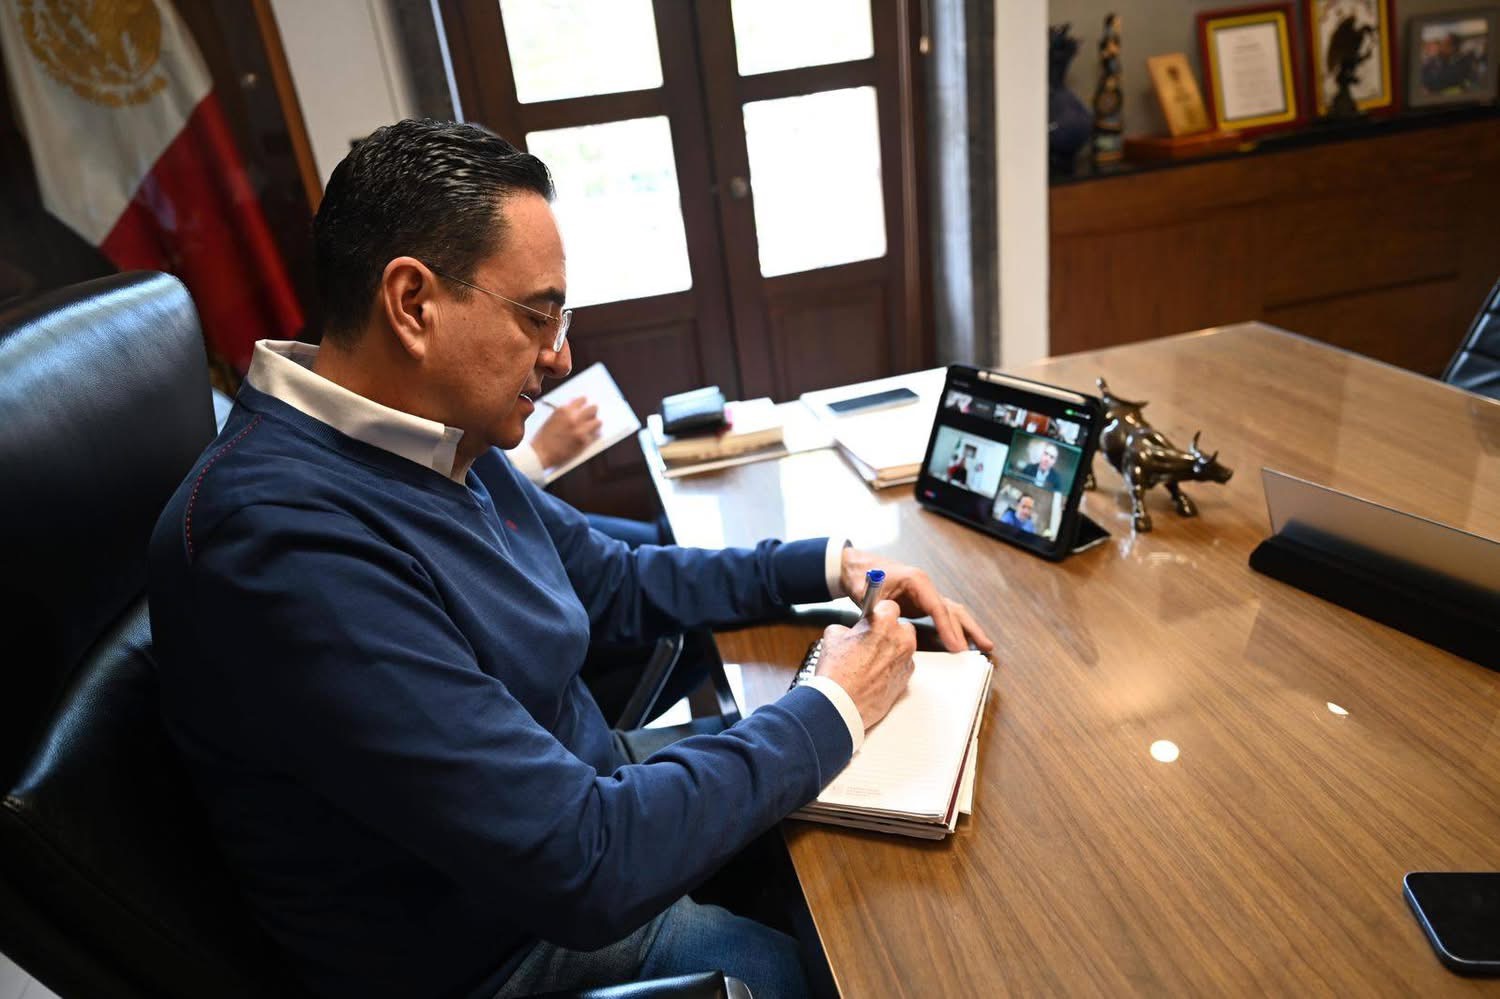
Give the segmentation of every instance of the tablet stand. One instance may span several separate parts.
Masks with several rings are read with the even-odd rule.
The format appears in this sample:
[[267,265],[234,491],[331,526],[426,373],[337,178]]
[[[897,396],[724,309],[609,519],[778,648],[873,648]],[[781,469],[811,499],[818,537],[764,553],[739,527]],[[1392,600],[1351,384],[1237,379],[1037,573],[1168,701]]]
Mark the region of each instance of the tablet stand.
[[1093,547],[1107,540],[1112,535],[1105,528],[1080,511],[1078,515],[1079,521],[1073,544],[1070,550],[1070,554],[1076,554]]

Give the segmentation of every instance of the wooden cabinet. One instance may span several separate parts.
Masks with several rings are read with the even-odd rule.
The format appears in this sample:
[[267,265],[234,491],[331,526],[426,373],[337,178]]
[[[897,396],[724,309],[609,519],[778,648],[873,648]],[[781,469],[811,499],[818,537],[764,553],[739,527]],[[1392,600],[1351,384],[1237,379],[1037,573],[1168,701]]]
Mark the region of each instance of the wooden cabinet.
[[1490,115],[1457,123],[1379,131],[1364,137],[1055,186],[1051,192],[1051,353],[1062,354],[1245,320],[1261,320],[1422,373],[1438,374],[1452,353],[1490,285],[1500,276],[1500,117]]

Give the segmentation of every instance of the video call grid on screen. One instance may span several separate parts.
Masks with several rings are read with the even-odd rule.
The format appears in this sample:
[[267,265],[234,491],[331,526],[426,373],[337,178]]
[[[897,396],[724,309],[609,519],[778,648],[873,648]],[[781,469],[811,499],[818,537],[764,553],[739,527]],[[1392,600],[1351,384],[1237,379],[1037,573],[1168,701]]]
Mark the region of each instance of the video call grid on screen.
[[972,495],[973,503],[961,504],[970,519],[1009,529],[1010,533],[1052,542],[1057,536],[1081,462],[1088,420],[1075,420],[999,401],[987,395],[985,386],[947,388],[939,410],[933,446],[926,473],[931,478]]

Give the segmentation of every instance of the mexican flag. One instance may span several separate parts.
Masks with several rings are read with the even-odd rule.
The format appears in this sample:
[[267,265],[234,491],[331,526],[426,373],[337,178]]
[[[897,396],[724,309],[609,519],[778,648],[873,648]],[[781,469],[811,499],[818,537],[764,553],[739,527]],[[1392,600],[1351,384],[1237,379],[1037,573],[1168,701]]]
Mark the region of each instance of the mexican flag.
[[100,249],[118,268],[167,270],[184,281],[196,303],[209,347],[243,373],[256,339],[292,339],[303,326],[303,314],[232,139],[202,56],[168,0],[0,0],[0,48],[21,127],[26,134],[45,208]]

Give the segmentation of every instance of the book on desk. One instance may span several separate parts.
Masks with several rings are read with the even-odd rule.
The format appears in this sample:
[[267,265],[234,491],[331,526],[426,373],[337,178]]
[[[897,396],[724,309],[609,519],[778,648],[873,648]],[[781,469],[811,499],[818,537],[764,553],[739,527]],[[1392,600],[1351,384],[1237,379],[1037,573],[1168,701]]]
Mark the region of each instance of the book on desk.
[[[920,471],[945,379],[947,369],[937,368],[837,388],[804,393],[799,399],[826,427],[852,468],[871,488],[880,489],[915,482]],[[908,405],[841,415],[828,407],[830,403],[876,393],[895,388],[909,389],[917,394],[917,400]]]
[[663,432],[661,414],[649,414],[643,437],[648,437],[652,446],[644,450],[648,464],[655,467],[664,478],[671,479],[828,447],[833,443],[826,430],[800,402],[776,404],[767,398],[727,403],[726,408],[729,425],[717,433],[689,435],[669,435]]
[[814,801],[792,813],[794,818],[927,839],[941,839],[956,830],[959,815],[972,813],[980,727],[993,669],[991,661],[980,652],[917,652],[909,686],[882,720],[868,730],[860,750]]
[[648,425],[658,452],[665,463],[670,466],[705,462],[772,448],[784,442],[783,416],[769,397],[727,403],[724,407],[724,425],[711,431],[673,435],[666,433],[659,413],[648,417]]

